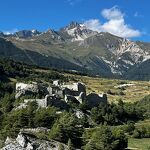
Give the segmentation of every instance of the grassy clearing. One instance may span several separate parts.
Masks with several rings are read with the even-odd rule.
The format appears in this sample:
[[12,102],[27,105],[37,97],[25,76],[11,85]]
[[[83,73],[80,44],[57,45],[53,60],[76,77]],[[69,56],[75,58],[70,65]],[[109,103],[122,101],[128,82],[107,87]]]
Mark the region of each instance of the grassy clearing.
[[131,150],[133,149],[138,150],[150,150],[150,138],[146,138],[140,139],[130,138],[128,141],[128,149]]
[[[130,81],[126,80],[110,79],[96,77],[92,77],[76,75],[71,74],[67,73],[62,73],[66,76],[69,76],[74,79],[81,82],[85,83],[85,84],[87,87],[87,93],[95,92],[95,93],[99,94],[103,93],[107,93],[109,89],[113,93],[115,94],[108,94],[108,100],[111,102],[115,102],[120,99],[121,99],[125,102],[134,102],[140,100],[145,97],[145,96],[150,94],[150,82],[146,81]],[[133,84],[132,86],[124,87],[124,90],[122,90],[116,87],[117,86],[118,86],[122,84]],[[51,70],[43,69],[35,69],[35,71],[40,72],[47,73]],[[122,93],[123,91],[124,95],[120,94],[121,91]],[[76,81],[70,81],[71,83]]]
[[135,124],[135,125],[137,128],[141,126],[150,126],[150,120],[142,120],[144,121],[140,121]]
[[[111,90],[112,93],[115,93],[113,94],[108,94],[108,98],[110,102],[119,100],[120,99],[121,99],[126,102],[134,102],[140,100],[145,97],[145,96],[150,94],[150,82],[146,81],[133,81],[123,80],[113,79],[99,78],[93,77],[81,76],[77,76],[76,74],[75,78],[82,82],[86,84],[87,88],[87,93],[93,92],[100,93],[107,93],[108,90]],[[124,90],[122,90],[116,87],[117,86],[123,84],[121,83],[130,84],[134,84],[131,86],[125,87]],[[119,95],[120,91],[121,91],[125,94],[123,95]]]

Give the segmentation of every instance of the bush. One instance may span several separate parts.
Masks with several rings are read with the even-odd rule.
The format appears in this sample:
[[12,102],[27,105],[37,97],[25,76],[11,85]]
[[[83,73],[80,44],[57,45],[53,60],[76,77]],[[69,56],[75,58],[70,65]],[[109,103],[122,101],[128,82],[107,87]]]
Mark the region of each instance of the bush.
[[133,132],[132,137],[135,138],[141,138],[141,134],[140,133],[136,128]]
[[85,144],[84,149],[87,150],[110,150],[123,149],[127,147],[127,137],[126,139],[125,135],[122,130],[118,130],[118,129],[113,130],[113,133],[108,126],[101,126],[97,128],[93,131],[88,131],[87,129],[83,135],[84,140]]
[[75,147],[81,147],[81,145],[82,141],[80,137],[82,136],[83,130],[82,128],[78,127],[78,122],[77,118],[73,115],[69,113],[63,113],[60,117],[55,123],[50,131],[49,135],[50,139],[53,139],[67,144],[68,140],[70,139]]
[[55,119],[57,118],[56,113],[56,109],[52,107],[48,107],[50,108],[42,108],[38,109],[35,113],[34,122],[36,127],[44,127],[51,128],[54,123]]

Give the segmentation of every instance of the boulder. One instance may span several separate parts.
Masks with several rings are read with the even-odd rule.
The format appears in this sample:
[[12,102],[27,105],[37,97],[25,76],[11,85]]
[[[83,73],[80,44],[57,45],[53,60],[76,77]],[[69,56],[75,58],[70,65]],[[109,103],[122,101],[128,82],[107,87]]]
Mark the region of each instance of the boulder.
[[33,150],[34,148],[32,144],[30,143],[28,143],[26,149],[27,150]]
[[80,119],[84,117],[85,116],[83,112],[80,110],[75,110],[75,114],[78,119]]
[[[21,132],[19,133],[17,138],[13,140],[9,138],[6,139],[5,146],[0,150],[34,150],[32,149],[37,150],[58,150],[60,143],[60,142],[52,140],[50,140],[48,141],[36,138],[37,137],[32,134],[27,134],[23,132]],[[63,144],[64,150],[68,150],[68,146],[62,143],[61,142],[62,146]]]
[[17,137],[16,140],[21,146],[21,147],[25,148],[27,145],[28,144],[26,136],[25,136],[20,132]]
[[5,141],[5,143],[6,145],[11,143],[12,141],[12,139],[8,137],[7,137]]

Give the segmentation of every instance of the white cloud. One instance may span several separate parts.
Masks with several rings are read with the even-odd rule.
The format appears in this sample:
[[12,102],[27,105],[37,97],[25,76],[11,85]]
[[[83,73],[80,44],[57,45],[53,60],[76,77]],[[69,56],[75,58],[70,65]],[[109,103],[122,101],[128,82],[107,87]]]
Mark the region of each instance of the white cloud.
[[100,32],[99,31],[101,32],[102,30],[101,26],[102,28],[102,26],[99,20],[97,19],[91,19],[84,22],[84,23],[86,27],[92,30]]
[[18,29],[14,28],[16,29],[13,29],[8,31],[4,31],[4,35],[5,33],[7,35],[12,34],[18,31]]
[[109,9],[103,9],[101,13],[103,17],[109,20],[113,19],[118,20],[116,19],[121,19],[125,16],[124,15],[117,7],[118,6],[115,6]]
[[137,12],[135,12],[134,15],[134,17],[144,17],[142,15]]
[[68,2],[70,6],[71,4],[72,6],[79,2],[83,1],[81,0],[67,0],[67,4]]
[[102,10],[101,15],[106,19],[108,20],[106,22],[102,24],[100,21],[101,20],[95,19],[91,19],[86,21],[85,24],[89,29],[94,30],[100,32],[108,32],[115,35],[122,37],[128,38],[137,37],[141,35],[141,32],[138,30],[132,28],[127,24],[125,23],[124,14],[118,9],[119,8],[115,6],[109,9],[106,9]]
[[134,15],[134,17],[138,17],[139,16],[138,12],[135,12]]

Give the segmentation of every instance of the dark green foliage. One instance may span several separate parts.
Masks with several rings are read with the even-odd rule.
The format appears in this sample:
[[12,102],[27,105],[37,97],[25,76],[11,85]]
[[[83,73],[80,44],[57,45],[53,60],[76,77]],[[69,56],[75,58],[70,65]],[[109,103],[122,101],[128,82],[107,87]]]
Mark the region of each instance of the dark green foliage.
[[150,126],[148,125],[143,125],[141,126],[136,128],[133,132],[132,136],[135,138],[150,138]]
[[146,96],[144,96],[146,97],[141,100],[135,103],[136,107],[144,113],[144,117],[145,119],[149,119],[150,117],[150,95]]
[[79,109],[84,112],[86,113],[88,109],[89,110],[90,109],[89,105],[87,105],[89,104],[84,101],[83,103],[79,105]]
[[127,142],[127,137],[124,132],[123,130],[115,128],[116,129],[111,130],[112,132],[113,137],[115,141],[113,143],[113,149],[116,150],[121,149],[119,150],[124,149],[127,147],[128,140]]
[[3,113],[5,113],[10,112],[13,108],[13,104],[15,100],[14,93],[13,94],[14,87],[13,85],[8,83],[0,82],[0,108]]
[[132,121],[136,121],[140,120],[144,118],[143,115],[142,111],[134,104],[123,103],[122,101],[118,101],[120,102],[117,104],[111,104],[105,105],[101,104],[97,107],[93,108],[91,111],[91,117],[95,123],[99,124],[103,123],[101,124],[107,123],[109,125],[116,125],[126,123],[131,120]]
[[101,124],[101,126],[92,131],[88,130],[86,130],[86,131],[83,135],[83,136],[85,143],[84,149],[87,150],[114,150],[123,149],[127,147],[127,139],[125,135],[122,130],[118,130],[116,129],[112,131],[111,131],[109,127],[104,125],[103,127]]
[[79,127],[78,126],[78,121],[76,117],[75,116],[68,113],[63,113],[60,117],[55,123],[50,131],[49,136],[51,138],[57,140],[61,142],[67,143],[69,139],[71,140],[74,146],[79,147],[80,147],[82,142],[80,137],[82,136],[83,128]]
[[0,68],[4,68],[0,70],[3,70],[3,74],[8,77],[16,78],[21,81],[24,80],[22,81],[27,81],[32,80],[36,81],[36,80],[40,82],[42,80],[46,81],[50,81],[54,79],[59,79],[61,81],[68,81],[68,78],[57,72],[52,70],[50,70],[46,72],[35,71],[37,70],[35,69],[43,69],[41,68],[36,67],[38,66],[27,65],[20,62],[16,62],[12,60],[6,59],[0,59]]
[[128,122],[126,126],[126,131],[129,135],[133,134],[133,132],[135,129],[135,124],[132,122]]
[[[134,103],[125,103],[121,100],[116,104],[109,104],[107,105],[101,104],[91,110],[85,102],[79,105],[70,104],[69,109],[66,109],[67,112],[62,112],[62,114],[57,115],[57,109],[53,107],[45,108],[38,108],[37,104],[35,101],[28,103],[28,107],[20,110],[14,110],[15,105],[23,101],[21,100],[15,100],[14,95],[14,86],[9,80],[10,77],[18,80],[19,81],[36,81],[41,82],[45,81],[50,82],[54,79],[58,79],[61,81],[66,81],[70,80],[70,77],[67,77],[60,73],[56,71],[52,70],[41,72],[43,71],[36,71],[44,68],[38,68],[35,66],[29,66],[21,63],[17,63],[11,60],[0,60],[0,71],[7,80],[3,80],[0,77],[0,139],[4,139],[8,136],[15,138],[21,128],[28,128],[45,127],[50,129],[50,132],[46,135],[41,134],[41,137],[52,139],[59,141],[63,143],[68,144],[69,149],[79,148],[79,150],[82,146],[86,150],[118,150],[127,147],[127,140],[124,133],[125,133],[129,136],[132,136],[137,138],[150,137],[149,128],[150,127],[144,126],[137,128],[135,124],[137,121],[150,118],[150,96],[145,97],[144,99],[138,102]],[[84,113],[83,117],[79,119],[74,114],[74,109],[78,109]],[[61,143],[58,149],[63,150],[64,148]],[[117,94],[123,95],[123,89],[119,89],[121,93]],[[118,128],[117,124],[118,125],[122,125],[122,128]],[[115,94],[110,91],[107,92],[110,94]],[[106,126],[108,125],[115,125],[114,127]],[[40,97],[42,95],[32,95],[36,96]]]
[[8,83],[4,82],[1,82],[0,80],[0,98],[4,97],[4,95],[8,94],[12,94],[14,90],[14,86]]
[[37,110],[35,114],[34,123],[36,127],[46,127],[51,128],[52,124],[53,125],[56,118],[56,109],[52,107],[53,108],[41,108]]
[[15,100],[14,94],[12,94],[6,93],[3,98],[1,98],[0,104],[4,113],[10,112],[13,108],[13,103]]
[[1,114],[0,117],[0,136],[2,133],[3,137],[9,136],[13,137],[17,135],[19,131],[19,129],[24,128],[44,127],[49,128],[53,125],[55,120],[58,116],[57,114],[56,116],[56,109],[52,107],[51,109],[50,107],[46,109],[45,108],[41,108],[37,110],[37,106],[36,102],[32,102],[28,104],[28,107],[23,109],[12,111],[11,112],[6,114],[6,115]]
[[75,149],[72,143],[71,139],[69,139],[68,142],[68,150],[75,150]]

